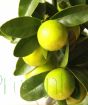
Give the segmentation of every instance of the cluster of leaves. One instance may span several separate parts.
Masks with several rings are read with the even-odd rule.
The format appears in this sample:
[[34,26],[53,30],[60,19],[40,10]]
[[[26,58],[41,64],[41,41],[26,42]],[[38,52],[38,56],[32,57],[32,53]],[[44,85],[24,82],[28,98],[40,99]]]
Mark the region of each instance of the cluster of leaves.
[[[14,56],[19,57],[14,74],[15,75],[21,75],[26,73],[30,71],[31,70],[29,66],[21,58],[33,52],[39,45],[37,39],[37,31],[42,22],[49,19],[54,19],[58,21],[67,27],[70,27],[80,25],[81,29],[81,34],[79,38],[75,43],[74,41],[73,49],[70,50],[70,46],[68,50],[68,46],[65,51],[63,50],[59,52],[63,54],[60,57],[58,53],[58,58],[61,62],[61,66],[66,66],[66,67],[75,77],[84,88],[87,92],[88,90],[88,78],[87,80],[88,74],[88,45],[88,33],[83,33],[83,32],[86,27],[87,30],[88,26],[88,1],[86,0],[65,0],[63,1],[68,2],[72,5],[71,6],[58,13],[57,6],[56,8],[58,2],[62,0],[52,0],[52,4],[49,3],[44,0],[20,0],[19,7],[19,17],[13,19],[7,22],[0,27],[0,32],[2,35],[4,37],[8,39],[12,42],[16,41],[14,40],[18,40],[18,41],[14,50]],[[20,93],[21,93],[22,98],[29,101],[33,101],[41,98],[47,96],[47,95],[44,89],[43,84],[44,79],[47,73],[47,72],[31,77],[33,78],[28,79],[22,84]]]

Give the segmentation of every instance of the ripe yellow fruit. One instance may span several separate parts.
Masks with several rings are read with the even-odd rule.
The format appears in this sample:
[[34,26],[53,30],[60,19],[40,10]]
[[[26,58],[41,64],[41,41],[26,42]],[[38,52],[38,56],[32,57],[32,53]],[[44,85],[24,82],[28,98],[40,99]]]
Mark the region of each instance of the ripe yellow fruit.
[[75,88],[75,80],[72,74],[68,71],[62,68],[58,68],[56,69],[55,69],[48,73],[46,77],[44,82],[44,86],[46,91],[50,97],[56,100],[63,100],[68,98],[73,92]]
[[54,65],[48,63],[46,64],[42,65],[35,68],[31,71],[25,75],[25,78],[29,78],[35,75],[37,75],[41,73],[49,71],[53,69],[54,69]]
[[66,45],[68,37],[68,33],[65,27],[66,26],[64,26],[60,23],[55,20],[49,20],[41,24],[41,26],[39,27],[37,35],[38,41],[40,45],[41,46],[45,49],[49,51],[56,51],[60,49],[65,45]]
[[69,97],[67,100],[67,104],[70,105],[74,105],[79,103],[82,102],[85,97],[86,97],[87,93],[83,86],[80,84],[79,83],[80,88],[79,91],[80,89],[80,94],[78,98]]
[[38,48],[32,53],[24,57],[23,56],[23,60],[26,61],[24,62],[31,66],[38,66],[43,64],[47,62],[46,61],[43,55],[43,49],[40,47]]

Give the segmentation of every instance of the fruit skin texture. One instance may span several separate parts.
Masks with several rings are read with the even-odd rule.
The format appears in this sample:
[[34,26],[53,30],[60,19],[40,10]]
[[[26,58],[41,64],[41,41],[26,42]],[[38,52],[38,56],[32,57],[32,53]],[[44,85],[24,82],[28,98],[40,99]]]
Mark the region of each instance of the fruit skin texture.
[[44,64],[46,61],[43,55],[43,49],[39,47],[40,48],[38,48],[32,53],[24,57],[23,58],[24,62],[31,66],[38,66]]
[[66,28],[60,23],[55,20],[49,20],[41,24],[41,26],[39,27],[37,35],[38,41],[40,45],[41,46],[45,49],[49,51],[56,51],[60,49],[65,45],[66,45],[68,37],[68,34]]
[[71,95],[75,88],[75,80],[72,74],[68,71],[62,68],[58,68],[56,69],[55,69],[47,74],[47,75],[44,82],[44,86],[46,91],[50,97],[56,100],[62,100],[66,99]]

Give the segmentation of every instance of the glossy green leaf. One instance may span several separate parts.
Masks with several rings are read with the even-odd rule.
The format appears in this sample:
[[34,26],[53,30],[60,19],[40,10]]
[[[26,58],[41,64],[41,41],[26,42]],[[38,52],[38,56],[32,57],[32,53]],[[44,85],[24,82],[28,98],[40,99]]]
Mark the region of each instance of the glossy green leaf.
[[78,6],[73,6],[63,10],[63,11],[60,12],[55,14],[52,18],[51,16],[51,19],[55,19],[59,22],[63,24],[68,27],[70,27],[82,24],[88,21],[88,5],[76,5]]
[[32,37],[21,39],[16,46],[14,50],[14,56],[18,57],[22,57],[27,55],[31,53],[37,48],[39,47],[39,46],[36,36],[32,36]]
[[85,87],[86,91],[88,91],[88,69],[87,69],[83,67],[77,67],[73,66],[75,67],[69,67],[70,70],[79,82]]
[[31,16],[34,11],[38,5],[40,0],[20,0],[19,7],[19,16]]
[[60,65],[60,67],[66,67],[68,63],[69,55],[69,44],[67,44],[65,51],[65,53]]
[[44,89],[43,82],[45,78],[46,74],[47,73],[44,73],[37,75],[30,78],[23,83],[21,87],[20,92],[22,98],[28,101],[34,101],[39,99],[45,96],[46,94],[46,93]]
[[41,23],[41,21],[40,20],[33,17],[18,17],[20,18],[16,18],[11,20],[7,22],[1,26],[1,30],[4,34],[8,36],[8,35],[14,37],[20,38],[24,38],[32,36],[36,34],[39,27]]
[[22,58],[19,58],[17,62],[15,71],[14,72],[15,77],[16,76],[28,73],[31,69],[32,71],[32,67],[31,67],[24,62]]
[[82,38],[80,42],[79,40],[75,47],[73,51],[72,49],[72,52],[70,54],[69,61],[69,65],[83,66],[88,66],[88,37],[83,37],[85,38]]
[[70,5],[77,5],[82,4],[86,4],[86,0],[70,0],[68,1],[72,4]]

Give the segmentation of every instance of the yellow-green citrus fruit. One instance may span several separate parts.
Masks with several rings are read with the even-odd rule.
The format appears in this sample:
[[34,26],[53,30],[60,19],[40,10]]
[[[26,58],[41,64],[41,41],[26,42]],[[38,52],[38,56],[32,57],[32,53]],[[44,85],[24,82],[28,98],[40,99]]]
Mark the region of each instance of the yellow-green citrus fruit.
[[31,71],[25,75],[25,78],[29,78],[35,75],[37,75],[41,73],[49,71],[53,69],[54,69],[54,65],[48,63],[46,64],[42,65],[35,68]]
[[68,98],[73,92],[75,88],[75,80],[72,74],[68,71],[62,68],[58,68],[56,69],[55,69],[48,73],[45,79],[44,84],[45,89],[48,95],[52,98],[56,100],[63,100]]
[[78,98],[69,97],[67,100],[67,104],[70,105],[74,105],[79,103],[82,102],[85,97],[86,97],[87,93],[84,87],[80,84],[80,94]]
[[49,51],[55,51],[60,49],[65,45],[66,45],[68,37],[68,34],[66,29],[65,26],[64,26],[60,23],[55,20],[50,20],[46,21],[40,25],[39,29],[38,30],[37,35],[38,41],[40,45],[41,46],[45,49]]
[[76,41],[79,37],[80,33],[80,26],[76,26],[68,28],[68,31],[70,36],[74,36],[76,39]]
[[31,66],[38,66],[44,64],[46,61],[42,53],[43,49],[39,47],[40,48],[38,48],[32,53],[24,57],[23,56],[23,60],[26,61],[24,62]]

